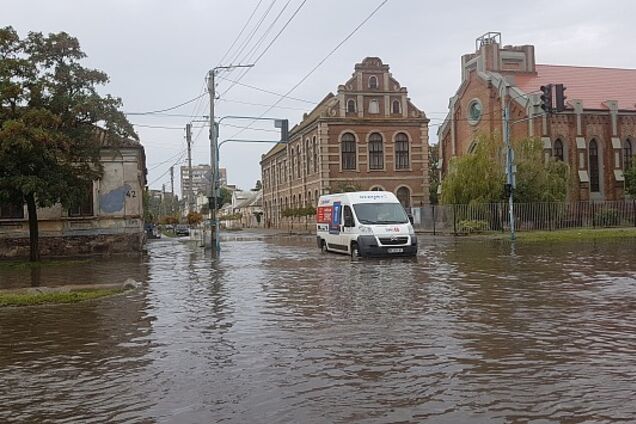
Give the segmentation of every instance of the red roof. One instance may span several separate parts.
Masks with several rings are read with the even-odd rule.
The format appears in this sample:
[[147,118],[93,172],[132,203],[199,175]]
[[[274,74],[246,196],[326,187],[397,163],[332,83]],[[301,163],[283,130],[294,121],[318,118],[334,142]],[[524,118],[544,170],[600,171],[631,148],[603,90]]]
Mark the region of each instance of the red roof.
[[538,91],[540,86],[552,83],[563,83],[567,89],[565,93],[567,102],[573,100],[582,100],[584,109],[607,109],[606,100],[617,100],[619,109],[624,110],[636,110],[636,69],[603,68],[553,65],[536,65],[537,74],[515,74],[514,79],[517,86],[527,93]]

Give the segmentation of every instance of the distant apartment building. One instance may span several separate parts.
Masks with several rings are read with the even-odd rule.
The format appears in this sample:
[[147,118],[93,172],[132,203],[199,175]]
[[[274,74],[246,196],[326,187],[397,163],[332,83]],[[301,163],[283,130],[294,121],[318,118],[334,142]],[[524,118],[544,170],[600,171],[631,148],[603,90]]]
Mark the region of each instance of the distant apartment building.
[[201,165],[192,166],[192,182],[190,179],[188,166],[181,166],[180,170],[181,190],[181,197],[187,202],[191,193],[194,199],[200,193],[208,195],[210,191],[211,170],[210,165],[204,164],[199,164]]
[[[475,52],[463,55],[461,61],[462,80],[456,93],[449,101],[449,112],[438,132],[440,143],[440,162],[438,166],[443,177],[447,174],[452,158],[468,154],[474,149],[480,135],[502,135],[502,111],[504,102],[510,102],[511,120],[510,134],[512,139],[535,137],[542,141],[545,160],[559,160],[569,164],[571,185],[568,196],[572,200],[619,200],[625,198],[624,171],[633,164],[636,145],[636,69],[624,69],[536,64],[534,45],[503,46],[500,33],[488,33],[476,40]],[[563,112],[547,115],[538,107],[540,87],[548,84],[563,84],[566,88],[566,108]]]
[[390,73],[389,66],[376,57],[368,57],[355,66],[355,71],[349,80],[338,88],[337,94],[330,93],[290,131],[288,144],[278,144],[262,157],[263,207],[266,225],[277,226],[282,222],[282,213],[285,209],[316,205],[320,195],[355,188],[363,190],[386,190],[395,193],[405,207],[419,206],[428,203],[429,184],[428,179],[428,120],[424,113],[411,103],[407,90]]

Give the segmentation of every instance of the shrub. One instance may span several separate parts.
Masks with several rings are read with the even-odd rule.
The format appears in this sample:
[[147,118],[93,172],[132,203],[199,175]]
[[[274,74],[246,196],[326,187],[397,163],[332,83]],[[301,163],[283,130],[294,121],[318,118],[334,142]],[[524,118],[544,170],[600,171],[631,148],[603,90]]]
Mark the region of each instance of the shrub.
[[488,222],[481,220],[461,220],[458,226],[459,231],[471,234],[480,233],[487,230],[489,227]]

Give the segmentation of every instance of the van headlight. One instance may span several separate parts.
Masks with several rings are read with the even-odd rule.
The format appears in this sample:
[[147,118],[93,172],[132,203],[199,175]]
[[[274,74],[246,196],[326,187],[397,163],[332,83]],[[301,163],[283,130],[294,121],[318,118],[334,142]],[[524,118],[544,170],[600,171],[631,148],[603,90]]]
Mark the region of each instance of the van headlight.
[[359,227],[359,232],[362,234],[373,234],[373,231],[371,227],[362,225],[360,226]]

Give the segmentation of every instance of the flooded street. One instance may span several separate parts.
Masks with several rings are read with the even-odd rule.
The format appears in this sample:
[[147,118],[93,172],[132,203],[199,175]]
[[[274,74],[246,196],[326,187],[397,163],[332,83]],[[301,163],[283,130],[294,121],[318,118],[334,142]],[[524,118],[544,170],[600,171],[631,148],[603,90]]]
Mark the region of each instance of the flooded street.
[[[93,267],[82,264],[41,270],[42,286],[51,278],[55,284],[123,280],[129,276],[144,282],[142,290],[106,299],[62,306],[0,309],[0,423],[530,423],[635,422],[636,411],[636,240],[577,243],[529,243],[512,247],[509,243],[423,238],[417,260],[351,260],[346,256],[320,253],[312,237],[270,237],[241,233],[223,243],[222,258],[213,262],[196,246],[170,238],[149,242],[146,258],[106,260]],[[18,274],[3,274],[0,283],[11,288],[22,284]]]

